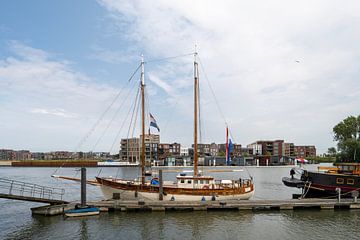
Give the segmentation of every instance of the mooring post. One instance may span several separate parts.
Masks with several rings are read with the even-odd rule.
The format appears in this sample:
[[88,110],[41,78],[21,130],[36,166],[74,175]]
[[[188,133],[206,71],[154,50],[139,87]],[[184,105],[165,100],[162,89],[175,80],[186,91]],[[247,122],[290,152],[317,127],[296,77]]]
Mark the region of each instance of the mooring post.
[[159,170],[159,200],[163,200],[163,181],[162,170]]
[[82,167],[81,170],[81,204],[82,206],[86,206],[86,168]]
[[341,188],[336,188],[335,190],[338,194],[338,201],[340,204],[341,198]]
[[357,199],[359,195],[359,191],[352,191],[351,194],[353,198],[355,203],[357,203]]

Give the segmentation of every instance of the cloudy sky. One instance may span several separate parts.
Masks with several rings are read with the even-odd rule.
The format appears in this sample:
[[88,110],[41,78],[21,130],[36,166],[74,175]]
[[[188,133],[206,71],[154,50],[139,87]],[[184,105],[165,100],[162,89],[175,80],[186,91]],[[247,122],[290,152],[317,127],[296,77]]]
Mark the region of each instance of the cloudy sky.
[[320,153],[335,145],[332,139],[332,127],[348,115],[359,115],[360,97],[360,3],[356,1],[203,1],[179,0],[140,1],[102,0],[56,1],[36,0],[32,1],[6,0],[0,5],[0,148],[27,149],[34,151],[69,150],[118,151],[120,138],[139,134],[137,129],[133,130],[129,125],[139,78],[138,72],[128,81],[139,64],[141,53],[145,58],[148,110],[154,115],[160,128],[162,142],[178,142],[190,147],[192,140],[192,96],[193,56],[188,54],[193,52],[196,44],[200,62],[201,106],[201,141],[208,142],[225,142],[225,124],[229,124],[233,141],[245,145],[259,139],[280,139],[300,145],[315,145]]

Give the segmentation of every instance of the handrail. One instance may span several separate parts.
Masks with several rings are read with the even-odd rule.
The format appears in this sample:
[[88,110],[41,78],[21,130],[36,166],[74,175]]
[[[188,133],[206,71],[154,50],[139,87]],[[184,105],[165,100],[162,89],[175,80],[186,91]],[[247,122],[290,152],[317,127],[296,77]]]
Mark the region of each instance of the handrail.
[[39,184],[28,183],[15,180],[13,180],[5,178],[0,178],[0,191],[4,190],[8,190],[8,194],[11,195],[23,196],[40,198],[45,199],[58,200],[62,200],[65,193],[65,189],[61,188],[52,187],[37,185]]

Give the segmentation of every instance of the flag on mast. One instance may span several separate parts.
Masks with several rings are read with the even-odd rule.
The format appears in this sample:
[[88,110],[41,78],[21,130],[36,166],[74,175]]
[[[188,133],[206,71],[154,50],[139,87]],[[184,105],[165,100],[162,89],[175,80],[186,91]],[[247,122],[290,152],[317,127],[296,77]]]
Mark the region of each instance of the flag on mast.
[[226,128],[226,154],[225,152],[226,159],[226,163],[227,165],[231,165],[231,154],[233,147],[232,141],[231,140],[228,135],[229,135],[228,133],[229,131],[227,126]]
[[151,126],[157,129],[158,131],[159,133],[160,131],[160,129],[157,124],[155,119],[151,113],[149,113],[150,115],[150,126]]

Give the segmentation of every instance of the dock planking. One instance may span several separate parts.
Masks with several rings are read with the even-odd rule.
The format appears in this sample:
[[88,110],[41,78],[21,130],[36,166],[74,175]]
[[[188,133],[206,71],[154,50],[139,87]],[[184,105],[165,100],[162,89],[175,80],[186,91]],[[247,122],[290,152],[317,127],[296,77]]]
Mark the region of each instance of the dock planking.
[[[105,211],[141,212],[145,211],[154,212],[165,211],[163,212],[174,211],[255,211],[278,211],[301,210],[326,210],[349,209],[360,209],[360,203],[355,202],[351,199],[345,199],[340,202],[334,199],[293,199],[289,200],[249,200],[215,201],[196,201],[192,202],[172,201],[146,201],[142,200],[136,201],[112,200],[108,200],[96,202],[88,202],[89,205],[99,207]],[[67,209],[69,205],[65,204],[64,205],[39,207],[31,210],[33,214],[49,215],[54,215],[61,214],[61,209]],[[46,209],[45,214],[42,208]]]
[[67,201],[54,199],[49,199],[36,197],[28,196],[21,196],[9,194],[4,194],[0,193],[0,198],[10,199],[15,200],[26,201],[42,203],[47,203],[53,205],[64,204],[68,203]]

